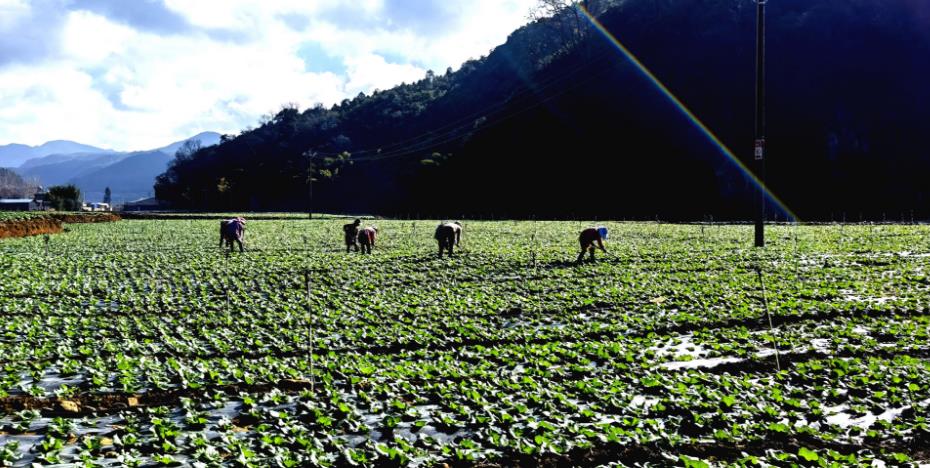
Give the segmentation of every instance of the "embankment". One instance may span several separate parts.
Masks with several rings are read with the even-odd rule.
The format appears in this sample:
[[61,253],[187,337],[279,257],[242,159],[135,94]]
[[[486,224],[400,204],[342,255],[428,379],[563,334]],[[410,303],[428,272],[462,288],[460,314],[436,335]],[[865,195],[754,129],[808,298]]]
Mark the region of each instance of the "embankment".
[[71,224],[110,222],[121,220],[120,216],[112,213],[50,213],[34,216],[0,221],[0,239],[18,237],[23,237],[47,234],[54,234],[62,232],[64,223]]
[[77,224],[90,223],[109,222],[119,221],[123,218],[116,214],[108,212],[92,212],[90,213],[49,213],[46,216],[68,224]]
[[44,217],[31,218],[5,221],[0,221],[0,238],[24,237],[38,235],[60,233],[62,230],[62,222],[56,219]]

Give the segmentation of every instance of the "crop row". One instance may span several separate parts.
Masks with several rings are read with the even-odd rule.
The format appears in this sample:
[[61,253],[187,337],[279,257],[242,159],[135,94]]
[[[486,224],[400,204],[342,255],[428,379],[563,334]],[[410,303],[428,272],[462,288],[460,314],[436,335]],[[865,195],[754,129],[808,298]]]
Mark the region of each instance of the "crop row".
[[86,461],[128,465],[186,463],[295,466],[299,465],[485,463],[525,465],[607,462],[702,465],[700,460],[737,463],[864,464],[926,459],[930,367],[927,230],[912,226],[772,226],[766,250],[747,249],[752,227],[610,223],[609,253],[595,263],[573,264],[581,222],[469,222],[456,258],[436,260],[431,221],[377,221],[380,237],[374,256],[344,253],[339,219],[249,221],[244,255],[219,250],[215,220],[133,220],[104,225],[74,225],[65,235],[0,241],[0,460],[18,464]]

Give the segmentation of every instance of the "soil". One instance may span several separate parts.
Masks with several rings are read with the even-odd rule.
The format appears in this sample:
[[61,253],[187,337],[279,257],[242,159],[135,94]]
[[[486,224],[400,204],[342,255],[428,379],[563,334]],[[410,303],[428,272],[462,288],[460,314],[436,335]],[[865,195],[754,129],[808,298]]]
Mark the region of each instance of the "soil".
[[94,213],[49,213],[47,216],[65,223],[72,224],[95,223],[120,221],[122,218],[117,214],[105,212],[98,212]]
[[62,223],[76,224],[121,221],[120,216],[112,213],[49,213],[39,217],[0,222],[0,239],[5,238],[24,237],[47,234],[55,234],[63,231]]
[[[223,220],[229,218],[230,215],[214,214],[199,214],[195,213],[185,214],[171,214],[147,212],[121,212],[120,216],[125,219],[140,220]],[[302,220],[307,218],[300,218],[277,216],[273,215],[246,215],[248,220]],[[320,216],[319,219],[329,219]]]
[[0,239],[4,238],[23,237],[47,234],[53,234],[62,232],[62,222],[56,219],[46,218],[34,218],[30,219],[26,219],[0,222]]

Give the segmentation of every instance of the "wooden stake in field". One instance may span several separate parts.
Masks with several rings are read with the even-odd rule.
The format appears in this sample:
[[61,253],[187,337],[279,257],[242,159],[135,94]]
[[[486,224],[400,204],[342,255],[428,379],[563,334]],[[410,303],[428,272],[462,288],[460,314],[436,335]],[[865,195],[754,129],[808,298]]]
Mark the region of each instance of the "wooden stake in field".
[[[464,228],[459,231],[458,243],[459,241],[460,245],[455,246],[460,249],[462,253],[466,252],[464,240],[464,232],[465,232]],[[460,219],[465,220],[464,216]]]
[[800,262],[799,254],[798,229],[798,225],[796,221],[794,224],[794,237],[795,265],[796,287],[796,292],[800,292],[800,287],[801,279],[799,269],[799,260]]
[[537,252],[538,248],[538,228],[537,223],[534,218],[533,224],[534,228],[532,239],[532,259],[534,274],[538,274]]
[[777,345],[777,337],[774,328],[772,319],[767,302],[766,291],[762,273],[762,269],[760,265],[756,270],[761,286],[762,298],[764,307],[768,320],[773,339],[773,347],[775,355],[776,365],[778,371],[781,372],[779,352]]
[[227,321],[231,321],[230,307],[229,286],[230,276],[228,264],[229,254],[229,249],[225,249],[224,262],[224,283],[225,305],[225,313],[227,317]]
[[[528,264],[528,270],[524,278],[524,288],[526,288],[531,297],[535,298],[535,305],[538,311],[541,311],[543,307],[542,301],[542,297],[533,293],[526,278],[530,276],[538,277],[537,248],[537,225],[534,216],[533,225],[533,231],[531,243],[531,259],[532,269],[530,272]],[[528,338],[525,330],[521,334],[523,338],[525,347],[528,344]]]
[[310,364],[310,375],[311,393],[313,393],[315,389],[314,362],[314,328],[311,301],[311,280],[309,270],[305,271],[306,297],[306,302],[308,322],[308,344]]

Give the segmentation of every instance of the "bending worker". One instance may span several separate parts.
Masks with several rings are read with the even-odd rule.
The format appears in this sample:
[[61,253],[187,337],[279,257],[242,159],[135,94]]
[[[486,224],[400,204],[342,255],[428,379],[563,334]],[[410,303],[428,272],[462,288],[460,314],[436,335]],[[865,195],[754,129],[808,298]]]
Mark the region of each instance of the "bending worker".
[[232,252],[234,242],[238,244],[240,252],[244,252],[243,239],[245,227],[245,219],[241,217],[239,217],[220,221],[220,246],[222,249],[224,241]]
[[346,252],[348,253],[352,247],[357,253],[359,249],[357,241],[359,233],[359,228],[361,223],[361,219],[355,219],[353,223],[344,225],[343,227],[344,233],[344,238],[346,246]]
[[358,242],[361,246],[361,251],[364,255],[366,253],[370,255],[372,250],[372,248],[375,244],[375,240],[378,230],[375,226],[369,226],[365,228],[360,230],[358,234]]
[[462,225],[458,222],[447,222],[439,225],[436,229],[434,237],[437,240],[439,248],[439,258],[443,258],[443,251],[446,250],[449,256],[453,257],[453,247],[460,244],[462,229]]
[[577,259],[577,263],[581,263],[586,251],[590,252],[590,260],[595,261],[595,245],[605,253],[607,252],[603,242],[608,236],[608,231],[606,227],[593,227],[585,229],[580,233],[579,238],[581,249]]

